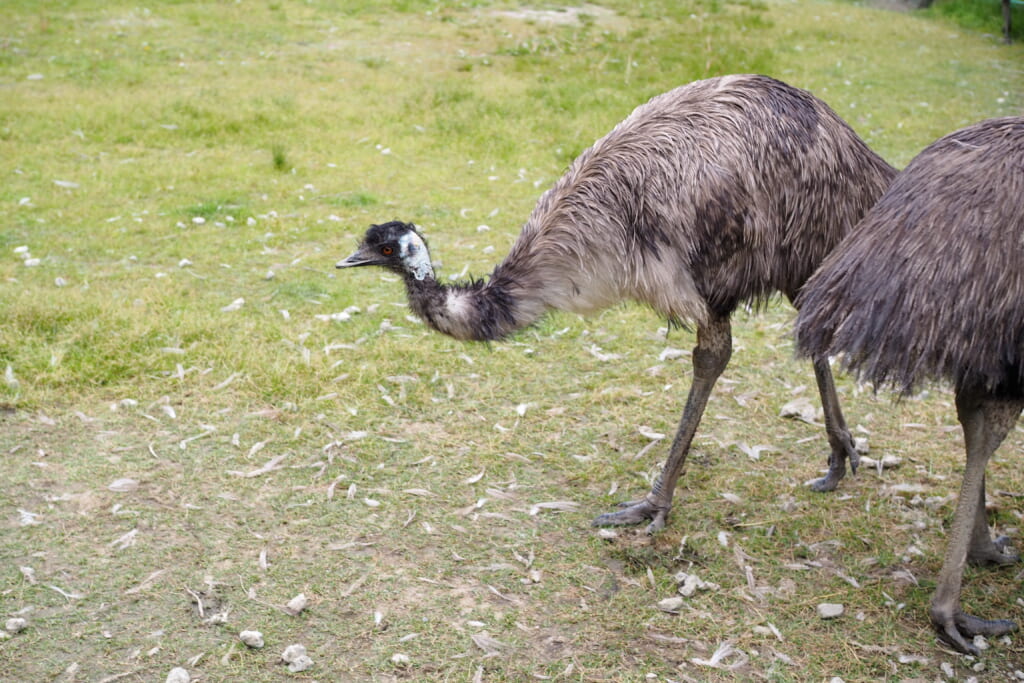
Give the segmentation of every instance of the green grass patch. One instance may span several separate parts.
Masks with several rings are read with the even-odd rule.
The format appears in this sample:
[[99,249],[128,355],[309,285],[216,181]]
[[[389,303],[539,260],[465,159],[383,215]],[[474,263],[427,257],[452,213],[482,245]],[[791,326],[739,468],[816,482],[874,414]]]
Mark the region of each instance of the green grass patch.
[[[605,1],[566,20],[567,8],[486,1],[159,3],[17,1],[0,3],[0,429],[5,481],[0,487],[0,613],[28,619],[28,629],[0,642],[0,680],[162,680],[177,665],[204,680],[624,680],[933,680],[947,675],[1007,678],[1024,665],[1017,637],[986,652],[983,672],[935,644],[925,610],[939,568],[963,459],[950,395],[941,388],[896,405],[840,378],[847,419],[878,453],[902,457],[898,471],[864,471],[827,497],[803,486],[823,466],[827,448],[821,428],[778,417],[784,403],[815,391],[810,366],[792,361],[791,309],[775,302],[760,316],[736,316],[734,358],[707,407],[666,532],[652,539],[631,530],[603,540],[587,526],[594,516],[647,491],[666,453],[644,433],[672,434],[689,384],[689,357],[661,358],[665,348],[690,349],[693,332],[671,330],[642,308],[624,304],[588,319],[557,313],[501,344],[464,344],[429,333],[407,314],[401,283],[387,272],[334,270],[369,224],[400,218],[423,226],[442,274],[486,275],[508,248],[534,204],[576,155],[652,95],[696,79],[739,71],[763,72],[811,90],[829,102],[881,154],[900,167],[936,137],[981,118],[1021,113],[1021,44],[1001,45],[991,16],[979,27],[932,12],[893,13],[846,2]],[[969,570],[964,602],[977,614],[1022,619],[1015,571]],[[1014,460],[1024,444],[1015,432],[988,471],[991,490],[1022,491]],[[693,596],[677,616],[656,609],[684,569],[720,587]],[[1016,537],[1018,498],[997,496],[993,524]],[[304,643],[316,665],[291,675],[278,657],[292,643]],[[701,665],[726,641],[748,658],[736,671]],[[845,603],[845,617],[823,623],[814,608],[823,601]],[[243,628],[263,631],[267,647],[249,651],[236,637]],[[281,608],[300,592],[311,602],[298,616]],[[557,501],[577,503],[562,511],[534,506]],[[754,462],[742,448],[769,445]]]

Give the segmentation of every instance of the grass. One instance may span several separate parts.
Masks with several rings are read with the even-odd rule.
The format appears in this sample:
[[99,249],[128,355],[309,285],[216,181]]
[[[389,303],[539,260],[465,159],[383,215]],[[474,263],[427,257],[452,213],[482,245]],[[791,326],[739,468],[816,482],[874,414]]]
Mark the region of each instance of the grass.
[[[378,272],[334,273],[368,223],[400,217],[423,225],[446,273],[486,274],[507,248],[537,198],[573,157],[647,98],[678,84],[721,73],[759,70],[813,91],[831,104],[872,146],[899,167],[931,140],[969,122],[1023,110],[1021,45],[1002,46],[997,28],[968,28],[936,14],[901,14],[833,2],[603,2],[575,25],[514,18],[512,2],[211,3],[15,2],[0,5],[0,354],[4,481],[0,486],[0,615],[27,617],[29,628],[0,642],[0,680],[161,680],[177,665],[203,680],[686,680],[935,680],[950,665],[958,676],[1003,680],[1024,667],[1020,639],[997,643],[976,663],[938,647],[926,619],[963,456],[950,395],[941,388],[896,405],[840,379],[848,419],[879,453],[902,457],[901,469],[849,478],[835,496],[812,495],[803,485],[823,463],[827,448],[821,428],[778,418],[783,403],[814,392],[811,368],[793,361],[785,305],[735,320],[736,352],[710,403],[666,532],[652,539],[628,530],[606,541],[588,527],[590,518],[647,489],[664,455],[637,427],[671,435],[689,380],[688,358],[658,360],[666,346],[689,349],[694,339],[633,306],[620,306],[588,320],[556,314],[507,342],[476,346],[433,335],[407,316],[399,282]],[[969,570],[965,603],[981,615],[1022,618],[1016,571]],[[653,608],[674,592],[673,574],[688,568],[721,588],[691,597],[678,617]],[[992,490],[1021,491],[1024,481],[1010,464],[1024,443],[1015,432],[988,473]],[[995,526],[1015,535],[1021,511],[1017,497],[996,495]],[[292,642],[306,645],[316,667],[293,676],[277,659]],[[736,671],[699,665],[726,641],[748,658]],[[824,623],[814,610],[821,601],[845,604],[844,617]],[[248,650],[236,634],[251,627],[264,632],[266,649]],[[300,592],[312,603],[296,617],[280,608]],[[551,501],[575,502],[569,511],[533,508]],[[771,445],[753,462],[740,445]],[[603,363],[592,347],[621,358]]]

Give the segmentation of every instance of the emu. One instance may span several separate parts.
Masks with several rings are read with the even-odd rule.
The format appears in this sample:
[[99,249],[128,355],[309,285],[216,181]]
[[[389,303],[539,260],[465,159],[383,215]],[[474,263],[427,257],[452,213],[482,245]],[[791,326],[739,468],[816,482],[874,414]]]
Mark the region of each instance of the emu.
[[[596,525],[635,525],[650,520],[650,534],[665,527],[675,487],[712,388],[731,356],[730,314],[743,302],[762,303],[776,291],[793,300],[815,268],[879,197],[895,174],[825,103],[806,92],[765,76],[739,75],[693,82],[652,98],[581,154],[538,202],[509,252],[488,279],[448,287],[437,282],[425,239],[413,225],[396,221],[370,227],[357,250],[336,267],[380,265],[402,276],[412,310],[433,329],[462,340],[498,340],[534,322],[550,308],[586,314],[628,299],[645,304],[674,324],[696,325],[692,386],[667,460],[650,493],[594,520]],[[847,459],[854,473],[859,460],[839,406],[828,362],[823,355],[813,361],[831,449],[827,474],[812,484],[819,491],[833,490],[845,475]]]
[[811,278],[797,300],[800,307],[795,330],[799,352],[814,358],[841,353],[846,366],[877,387],[889,385],[905,396],[924,380],[950,379],[955,389],[955,404],[965,441],[966,467],[943,564],[930,605],[931,620],[941,638],[962,652],[979,654],[971,639],[974,635],[1000,635],[1016,629],[1013,621],[981,619],[962,612],[960,600],[965,562],[1007,564],[1019,558],[1001,551],[1005,538],[992,540],[985,518],[984,494],[986,464],[1024,408],[1024,117],[987,120],[941,138],[921,152],[894,181],[876,205]]

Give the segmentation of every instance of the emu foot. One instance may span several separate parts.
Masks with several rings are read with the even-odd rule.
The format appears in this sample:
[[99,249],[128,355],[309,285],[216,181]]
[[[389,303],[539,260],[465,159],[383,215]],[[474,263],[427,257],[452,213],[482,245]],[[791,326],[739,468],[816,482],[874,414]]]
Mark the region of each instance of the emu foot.
[[976,635],[982,635],[988,637],[999,636],[1016,631],[1018,627],[1016,623],[1010,620],[985,620],[957,610],[952,616],[942,619],[936,618],[936,614],[932,615],[933,624],[941,640],[961,652],[976,656],[980,654],[979,649],[971,642]]
[[1007,551],[1010,545],[1010,539],[1005,534],[993,539],[986,538],[982,543],[972,544],[968,551],[967,558],[968,562],[975,566],[1005,566],[1019,562],[1021,558],[1020,554],[1011,548]]
[[834,447],[829,458],[829,468],[827,474],[823,477],[810,482],[810,488],[817,492],[829,492],[835,490],[840,482],[846,475],[846,462],[849,461],[851,473],[855,475],[860,463],[860,455],[856,450],[851,436],[846,434],[840,447]]
[[592,526],[625,526],[636,525],[651,520],[646,530],[648,534],[652,535],[665,527],[670,506],[659,506],[645,498],[635,501],[621,503],[619,511],[606,513],[599,516],[592,522]]

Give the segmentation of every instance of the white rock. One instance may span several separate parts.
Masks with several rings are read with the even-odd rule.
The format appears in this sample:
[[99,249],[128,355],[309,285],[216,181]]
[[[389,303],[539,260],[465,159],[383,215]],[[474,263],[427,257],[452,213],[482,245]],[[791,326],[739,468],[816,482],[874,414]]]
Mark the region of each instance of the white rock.
[[657,603],[658,609],[667,612],[675,612],[679,610],[685,602],[683,598],[679,597],[671,597],[662,600]]
[[612,540],[618,537],[619,533],[613,529],[602,528],[597,531],[597,536],[602,539],[607,540]]
[[191,681],[191,677],[187,670],[181,667],[174,667],[168,674],[166,678],[166,683],[188,683]]
[[14,617],[7,620],[5,624],[5,630],[12,634],[18,633],[26,629],[28,625],[28,623],[26,619],[19,617]]
[[294,644],[287,647],[280,657],[288,666],[289,672],[297,673],[305,670],[313,666],[313,660],[307,655],[306,648],[300,644]]
[[391,658],[392,663],[401,666],[407,665],[412,661],[408,655],[401,653],[395,653]]
[[845,610],[844,606],[840,604],[828,603],[820,603],[817,608],[818,613],[821,618],[826,620],[830,619],[834,619],[842,615]]
[[286,611],[294,616],[299,614],[301,612],[309,605],[308,600],[304,594],[300,593],[288,602],[285,607]]
[[264,647],[264,640],[261,632],[253,630],[245,630],[239,633],[239,639],[247,646],[251,648],[258,649]]

